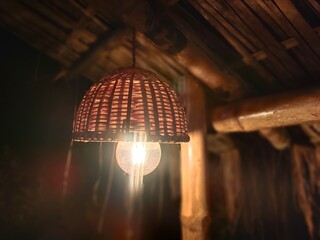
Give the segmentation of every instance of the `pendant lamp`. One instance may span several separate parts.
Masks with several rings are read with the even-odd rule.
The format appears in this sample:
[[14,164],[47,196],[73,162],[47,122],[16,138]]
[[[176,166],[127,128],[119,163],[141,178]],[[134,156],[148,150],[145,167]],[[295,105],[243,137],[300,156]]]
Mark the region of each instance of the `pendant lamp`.
[[160,143],[173,143],[188,142],[189,138],[187,128],[186,113],[177,95],[171,86],[167,83],[162,81],[152,72],[139,68],[135,67],[135,32],[133,35],[133,67],[119,69],[101,79],[92,85],[83,98],[78,109],[74,120],[73,133],[73,140],[83,142],[118,142],[116,153],[116,158],[120,168],[130,175],[145,175],[150,173],[157,167],[161,156]]

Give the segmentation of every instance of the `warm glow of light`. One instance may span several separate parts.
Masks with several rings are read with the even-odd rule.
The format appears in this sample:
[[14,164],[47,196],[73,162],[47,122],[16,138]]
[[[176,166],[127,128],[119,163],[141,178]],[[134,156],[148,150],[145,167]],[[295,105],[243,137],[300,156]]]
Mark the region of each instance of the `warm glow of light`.
[[132,157],[131,155],[132,160],[132,164],[135,165],[140,166],[138,165],[143,165],[145,161],[146,150],[145,147],[145,143],[139,142],[137,142],[132,145]]
[[139,175],[143,176],[148,174],[155,170],[158,165],[160,161],[161,155],[161,149],[159,143],[144,142],[119,142],[117,146],[116,153],[116,157],[118,164],[122,170],[130,175]]

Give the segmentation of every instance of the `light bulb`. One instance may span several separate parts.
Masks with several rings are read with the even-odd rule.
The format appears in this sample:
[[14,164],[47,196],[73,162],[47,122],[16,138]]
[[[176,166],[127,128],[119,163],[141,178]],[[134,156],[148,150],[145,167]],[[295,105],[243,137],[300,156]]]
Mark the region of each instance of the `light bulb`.
[[116,153],[116,157],[118,164],[122,170],[130,175],[139,175],[143,176],[148,174],[152,172],[158,165],[160,161],[161,155],[161,149],[159,143],[145,142],[119,142],[117,146]]

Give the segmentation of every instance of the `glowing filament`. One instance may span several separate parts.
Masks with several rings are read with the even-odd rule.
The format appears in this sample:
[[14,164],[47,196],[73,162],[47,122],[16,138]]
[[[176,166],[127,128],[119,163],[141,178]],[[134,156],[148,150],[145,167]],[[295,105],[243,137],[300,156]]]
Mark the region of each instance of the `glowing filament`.
[[145,143],[137,142],[132,144],[132,159],[133,165],[143,165],[145,161],[146,150],[144,144]]
[[161,155],[161,149],[159,143],[145,142],[119,142],[117,146],[116,153],[116,157],[118,164],[122,170],[130,175],[140,175],[144,176],[152,172],[158,165],[160,161]]

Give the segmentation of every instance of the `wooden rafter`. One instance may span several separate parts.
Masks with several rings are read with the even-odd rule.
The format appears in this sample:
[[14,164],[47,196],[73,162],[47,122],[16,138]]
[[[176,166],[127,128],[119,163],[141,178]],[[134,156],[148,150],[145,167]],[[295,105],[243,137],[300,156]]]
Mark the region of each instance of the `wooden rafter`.
[[282,94],[273,95],[246,100],[238,103],[219,107],[213,110],[211,114],[211,119],[213,127],[218,131],[222,132],[253,131],[268,128],[286,126],[311,122],[320,121],[320,88],[310,89],[306,90],[289,92]]
[[72,66],[70,69],[64,70],[58,74],[54,79],[57,80],[63,77],[67,80],[74,79],[85,72],[104,52],[109,51],[118,45],[122,43],[128,32],[127,28],[120,26],[115,30],[106,32],[106,33],[99,37],[95,44],[91,46],[89,50],[84,53]]

